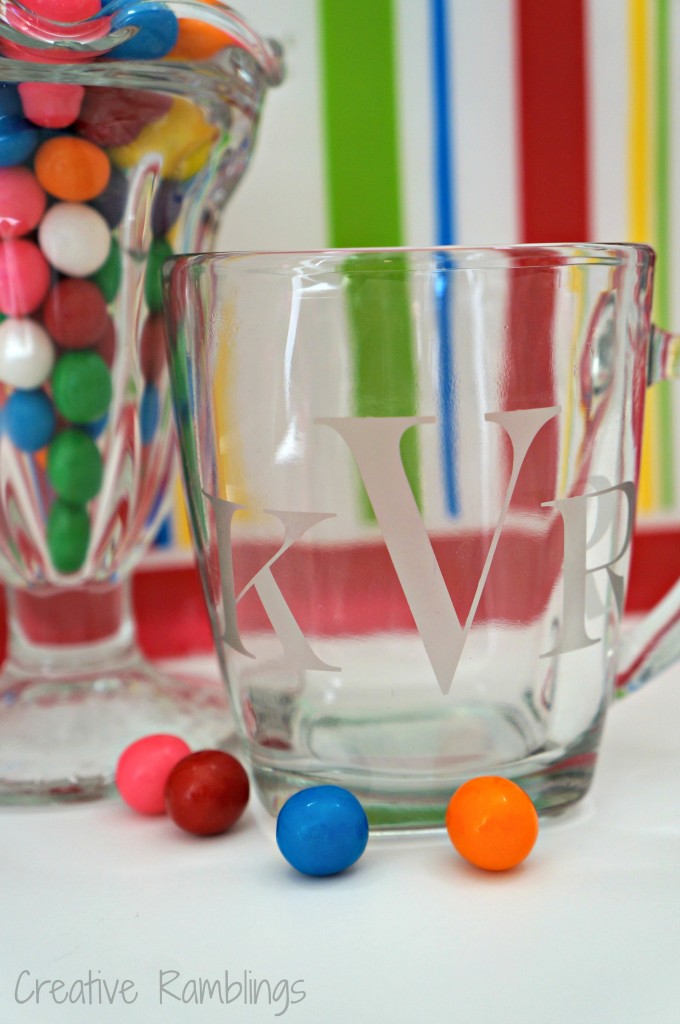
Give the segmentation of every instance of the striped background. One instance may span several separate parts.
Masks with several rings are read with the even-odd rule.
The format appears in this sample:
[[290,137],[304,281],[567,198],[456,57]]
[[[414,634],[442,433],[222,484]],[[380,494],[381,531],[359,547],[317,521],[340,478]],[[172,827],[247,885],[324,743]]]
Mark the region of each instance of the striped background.
[[[237,9],[261,32],[278,38],[286,49],[288,74],[285,84],[269,96],[255,159],[246,179],[226,212],[219,238],[219,248],[281,249],[335,246],[556,241],[647,241],[659,251],[654,317],[664,326],[680,328],[680,0],[284,0],[236,0]],[[639,506],[640,523],[664,526],[680,521],[680,405],[676,385],[667,384],[649,394]],[[189,545],[179,497],[166,538],[177,548]]]

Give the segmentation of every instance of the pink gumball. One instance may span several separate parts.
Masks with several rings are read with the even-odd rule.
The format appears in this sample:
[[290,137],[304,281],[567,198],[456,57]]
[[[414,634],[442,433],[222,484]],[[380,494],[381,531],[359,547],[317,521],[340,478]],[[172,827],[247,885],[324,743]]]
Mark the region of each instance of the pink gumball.
[[39,224],[46,207],[46,194],[31,171],[26,167],[14,166],[0,168],[0,238],[13,238],[28,234]]
[[23,0],[24,8],[44,18],[57,22],[73,24],[96,16],[100,13],[101,7],[100,0]]
[[189,746],[179,737],[168,734],[154,734],[142,738],[134,742],[125,749],[119,759],[116,771],[116,783],[119,793],[126,804],[138,813],[146,815],[159,815],[165,812],[164,792],[167,779],[171,771],[178,762],[191,753]]
[[18,89],[25,117],[34,124],[44,128],[58,129],[70,126],[78,118],[85,93],[84,87],[79,85],[64,83],[27,82],[19,84]]
[[0,312],[11,317],[23,316],[35,311],[43,301],[47,293],[50,280],[50,270],[47,262],[37,245],[27,239],[11,239],[0,242]]

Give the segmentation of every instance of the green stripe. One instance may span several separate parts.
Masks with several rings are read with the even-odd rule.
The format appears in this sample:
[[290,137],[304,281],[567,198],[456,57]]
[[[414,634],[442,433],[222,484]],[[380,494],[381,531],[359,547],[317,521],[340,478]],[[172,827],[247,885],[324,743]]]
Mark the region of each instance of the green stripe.
[[[671,204],[670,93],[670,21],[669,0],[657,0],[656,23],[656,125],[655,160],[656,221],[655,230],[658,259],[655,280],[654,318],[662,326],[669,329],[671,316]],[[673,508],[675,497],[673,445],[673,415],[671,381],[658,384],[658,411],[661,441],[659,454],[661,474],[660,481],[660,499],[662,508]]]
[[[352,400],[354,414],[363,417],[411,416],[416,413],[417,399],[410,307],[408,258],[399,254],[388,259],[370,254],[360,254],[348,259],[343,267],[347,280],[347,298],[354,373],[354,386]],[[402,462],[416,501],[420,503],[420,485],[418,463],[418,440],[416,430],[412,428],[405,432],[401,444]],[[375,518],[368,496],[362,486],[362,513],[367,519]]]
[[319,0],[329,210],[330,244],[334,247],[392,246],[402,244],[400,201],[393,0]]
[[[326,149],[330,244],[336,248],[389,247],[402,245],[395,53],[395,20],[392,0],[319,0]],[[398,256],[386,269],[382,258],[363,255],[348,259],[344,268],[348,280],[347,305],[353,365],[352,410],[356,416],[405,416],[416,414],[417,390],[409,296],[408,261]],[[401,449],[404,466],[417,501],[419,497],[418,444],[415,429],[405,433]],[[361,515],[373,520],[373,510],[362,486]]]

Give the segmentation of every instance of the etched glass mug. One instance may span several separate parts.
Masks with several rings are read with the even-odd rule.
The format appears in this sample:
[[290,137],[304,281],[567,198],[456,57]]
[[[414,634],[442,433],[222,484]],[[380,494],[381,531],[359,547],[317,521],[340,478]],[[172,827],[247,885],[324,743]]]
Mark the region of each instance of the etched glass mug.
[[166,263],[171,381],[193,532],[222,667],[258,790],[272,814],[295,789],[325,781],[346,786],[362,800],[374,829],[441,827],[448,798],[463,779],[482,774],[504,774],[525,787],[542,813],[558,813],[582,797],[590,785],[607,708],[616,689],[633,688],[672,658],[679,645],[672,628],[680,607],[679,589],[627,639],[619,632],[629,567],[645,388],[673,370],[678,340],[650,325],[654,253],[646,246],[555,245],[531,247],[196,255]]
[[[0,678],[0,801],[74,800],[100,796],[110,788],[117,758],[126,744],[148,732],[178,732],[193,745],[217,745],[231,730],[223,688],[169,678],[139,656],[130,604],[130,575],[166,516],[175,470],[175,448],[165,355],[160,268],[167,254],[210,248],[221,211],[248,164],[265,94],[281,78],[280,52],[218,0],[58,3],[11,0],[0,11],[0,320],[0,577],[8,589],[9,655]],[[49,20],[51,10],[65,22]]]

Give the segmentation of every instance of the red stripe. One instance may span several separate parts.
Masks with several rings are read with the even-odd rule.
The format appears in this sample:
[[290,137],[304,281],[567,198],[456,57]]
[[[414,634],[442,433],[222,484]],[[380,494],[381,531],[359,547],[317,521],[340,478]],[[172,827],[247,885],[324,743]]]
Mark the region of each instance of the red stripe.
[[[134,576],[133,589],[134,603],[138,624],[140,645],[148,656],[158,658],[175,657],[212,651],[213,643],[198,573],[192,565],[159,570],[140,569]],[[676,529],[638,533],[634,542],[627,612],[647,611],[664,594],[680,575],[680,533]],[[523,576],[516,571],[520,565],[526,572],[533,564],[522,544],[512,553],[510,549],[507,555],[515,560],[514,571],[506,577],[511,589],[495,588],[496,608],[480,606],[479,613],[493,616],[505,613],[518,614],[517,599],[518,583]],[[457,556],[464,554],[465,570],[463,577],[471,586],[489,538],[468,538],[473,542]],[[3,594],[0,590],[0,659],[4,658],[6,613]],[[457,613],[464,616],[469,606],[470,593],[457,594]],[[527,587],[526,600],[532,603],[523,610],[531,615],[535,613],[544,595],[535,595],[533,601]],[[356,623],[370,608],[370,602],[364,602],[354,617]],[[404,612],[394,605],[394,611]]]
[[585,242],[589,236],[588,154],[586,59],[584,0],[515,0],[515,16],[519,137],[519,166],[522,239],[526,242]]
[[[518,144],[522,241],[529,243],[586,241],[588,234],[587,153],[584,13],[582,0],[515,0],[516,63],[519,137]],[[556,405],[551,357],[557,278],[546,267],[545,273],[515,271],[511,277],[508,314],[508,373],[503,406],[508,409]],[[532,507],[554,494],[557,469],[556,423],[551,421],[541,432],[523,468],[513,502],[520,507]]]
[[[140,646],[152,657],[169,657],[211,650],[212,639],[198,574],[191,565],[170,570],[138,571],[134,578],[134,602],[139,624]],[[546,593],[536,593],[538,549],[529,538],[518,534],[497,550],[494,573],[487,582],[487,596],[478,609],[477,619],[532,617],[539,613]],[[630,613],[646,611],[663,596],[680,575],[680,531],[670,530],[640,532],[635,536],[627,609]],[[458,580],[454,602],[459,618],[466,616],[490,538],[470,535],[449,546],[436,544],[437,556],[444,571],[450,578],[452,562],[457,562],[456,573]],[[377,578],[386,595],[381,608],[389,607],[395,629],[412,622],[385,551],[376,546],[370,573],[365,563],[367,552],[363,550],[361,572],[356,574],[350,564],[357,556],[357,549],[349,549],[346,557],[348,564],[340,574],[341,580]],[[345,621],[335,623],[338,629],[365,631],[376,594],[355,589],[350,601],[343,600]],[[299,587],[294,602],[296,615],[309,626],[318,603],[318,591],[309,588],[309,576],[304,573],[297,575]],[[557,559],[561,556],[561,530],[556,540],[559,550],[546,541],[552,534],[540,538],[545,587],[558,569]],[[257,598],[253,598],[249,608],[244,609],[247,619],[243,628],[253,627],[263,614]],[[289,585],[297,576],[292,572],[285,581]],[[256,561],[262,565],[262,552]],[[247,572],[253,565],[241,566]]]
[[[415,622],[385,543],[378,542],[319,547],[311,545],[290,548],[277,562],[273,572],[288,605],[303,632],[311,636],[362,636],[377,632],[415,631]],[[548,603],[562,564],[562,524],[553,519],[541,533],[530,533],[509,526],[501,535],[475,617],[475,622],[529,623],[540,616]],[[454,536],[432,536],[432,546],[459,620],[466,621],[491,543],[491,532],[462,531]],[[236,593],[240,592],[266,562],[275,556],[278,546],[261,543],[238,543],[233,548]],[[270,629],[264,608],[252,587],[238,604],[238,622],[244,632]]]
[[[501,399],[503,408],[507,410],[549,408],[558,405],[555,390],[552,351],[554,342],[559,266],[559,256],[538,250],[533,254],[532,267],[515,268],[510,275],[506,317],[508,326],[506,345],[505,372],[502,381]],[[558,463],[558,432],[557,419],[553,418],[542,427],[531,446],[519,474],[512,499],[513,509],[529,509],[533,512],[556,494]],[[508,476],[512,465],[511,442],[506,438],[505,466]],[[543,516],[547,521],[553,513],[542,509]]]
[[192,565],[165,569],[138,571],[133,578],[133,603],[138,625],[138,633],[140,646],[146,655],[152,658],[180,657],[194,653],[203,653],[213,650],[213,639],[198,570]]

